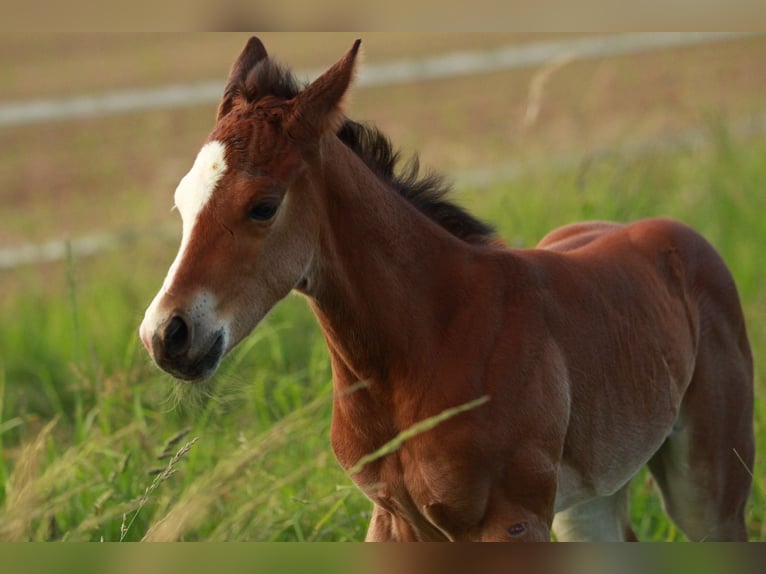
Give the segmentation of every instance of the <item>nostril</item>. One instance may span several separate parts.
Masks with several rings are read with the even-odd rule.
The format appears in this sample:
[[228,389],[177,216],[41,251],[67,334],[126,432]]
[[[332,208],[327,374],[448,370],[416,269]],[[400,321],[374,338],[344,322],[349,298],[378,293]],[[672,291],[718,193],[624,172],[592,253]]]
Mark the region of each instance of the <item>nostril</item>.
[[168,323],[164,331],[163,337],[165,353],[170,358],[177,357],[187,352],[190,346],[191,339],[189,326],[185,320],[176,314]]

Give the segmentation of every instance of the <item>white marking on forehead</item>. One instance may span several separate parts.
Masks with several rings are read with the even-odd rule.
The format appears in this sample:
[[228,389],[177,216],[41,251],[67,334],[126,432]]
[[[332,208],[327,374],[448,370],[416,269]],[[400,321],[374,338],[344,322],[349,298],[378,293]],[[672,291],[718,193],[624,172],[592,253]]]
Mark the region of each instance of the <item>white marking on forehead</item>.
[[227,170],[227,165],[225,159],[225,147],[220,141],[210,141],[202,147],[191,169],[181,180],[175,192],[175,203],[185,224],[192,224],[198,214],[210,198],[218,182]]
[[204,145],[198,154],[191,169],[182,179],[176,189],[174,199],[182,220],[182,235],[181,244],[177,255],[170,267],[156,300],[157,305],[163,294],[170,289],[176,272],[183,258],[193,230],[197,217],[211,197],[217,184],[228,168],[225,159],[225,145],[215,140]]
[[[225,159],[225,147],[220,141],[211,141],[202,147],[191,169],[182,179],[176,189],[174,199],[182,219],[182,238],[178,254],[169,269],[161,289],[147,309],[141,328],[142,339],[147,340],[173,309],[162,309],[163,299],[173,285],[175,275],[184,258],[197,217],[212,196],[216,186],[228,168]],[[208,293],[197,297],[195,305],[192,309],[192,319],[211,321],[209,316],[215,307],[215,298]],[[195,318],[195,313],[201,316]]]

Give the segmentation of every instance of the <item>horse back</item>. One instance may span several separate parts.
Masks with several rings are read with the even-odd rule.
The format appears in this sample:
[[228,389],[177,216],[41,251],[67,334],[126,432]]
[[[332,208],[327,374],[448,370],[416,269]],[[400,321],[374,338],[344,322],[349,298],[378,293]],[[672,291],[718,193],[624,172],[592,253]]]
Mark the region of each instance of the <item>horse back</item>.
[[[543,255],[540,266],[557,301],[567,300],[569,292],[590,291],[599,306],[619,312],[637,308],[639,316],[632,317],[638,332],[651,333],[653,316],[661,328],[688,339],[692,354],[696,354],[701,332],[715,329],[734,343],[748,363],[752,361],[740,299],[731,272],[713,246],[700,234],[688,226],[677,221],[663,218],[652,218],[625,224],[599,221],[572,224],[555,230],[543,238],[537,246],[539,251],[560,254],[548,262]],[[668,315],[677,315],[678,321],[668,324]]]
[[[687,304],[695,308],[696,314],[721,314],[718,319],[731,324],[746,344],[745,325],[738,292],[730,271],[713,246],[701,235],[690,227],[672,219],[652,218],[626,224],[598,221],[571,224],[552,231],[539,242],[536,248],[562,253],[584,268],[598,267],[599,260],[608,269],[626,268],[639,289],[649,289],[639,277],[659,279],[661,285],[680,298],[687,299]],[[603,285],[608,288],[610,280]],[[648,296],[657,296],[649,292]]]

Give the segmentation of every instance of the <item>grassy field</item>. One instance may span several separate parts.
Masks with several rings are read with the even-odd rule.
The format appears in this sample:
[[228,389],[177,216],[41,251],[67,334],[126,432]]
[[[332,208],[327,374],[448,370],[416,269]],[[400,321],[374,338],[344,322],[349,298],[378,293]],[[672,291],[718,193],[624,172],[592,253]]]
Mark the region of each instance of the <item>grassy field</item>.
[[[331,374],[324,343],[308,307],[300,297],[289,296],[226,361],[208,393],[191,398],[150,363],[135,334],[144,310],[159,286],[178,245],[149,234],[121,249],[95,257],[0,271],[0,540],[362,540],[371,507],[336,463],[329,446]],[[764,346],[766,342],[766,278],[761,251],[766,242],[766,135],[739,137],[731,125],[764,112],[755,61],[766,54],[766,41],[755,39],[725,45],[565,66],[549,80],[540,119],[523,127],[521,120],[534,70],[359,92],[353,100],[353,117],[376,120],[405,150],[422,149],[424,163],[449,172],[502,165],[512,157],[525,167],[517,179],[455,189],[458,201],[489,221],[516,247],[530,247],[551,228],[579,219],[629,219],[657,215],[676,217],[696,227],[722,252],[740,288],[756,360],[756,429],[758,444],[766,442]],[[187,169],[212,120],[212,110],[204,108],[0,131],[0,200],[0,246],[113,229],[149,229],[178,223],[167,213],[174,185]],[[133,52],[123,38],[104,54],[131,64],[131,82],[153,82],[196,39],[156,40]],[[645,473],[633,480],[633,524],[642,540],[682,540],[682,536],[664,517],[650,477]],[[766,540],[766,463],[758,456],[748,517],[751,540]],[[647,137],[669,136],[691,125],[703,128],[707,145],[625,152],[625,146]],[[224,74],[240,40],[216,37],[217,57],[202,62],[202,77],[181,65],[178,79],[207,79]],[[51,93],[58,85],[54,77],[42,80],[0,64],[0,78],[18,77],[13,97]],[[399,49],[413,54],[477,44],[476,38],[435,38],[428,43],[407,37]],[[306,65],[330,63],[347,44],[345,35],[308,58]],[[582,158],[572,166],[554,169],[547,160],[562,152]],[[66,69],[89,77],[95,63],[73,57]],[[284,46],[310,42],[302,37],[272,39]],[[514,38],[489,38],[486,45],[499,45]],[[387,45],[385,37],[376,37],[371,45]],[[106,87],[97,78],[87,89]],[[29,59],[45,51],[29,48]],[[54,69],[41,55],[43,70]]]

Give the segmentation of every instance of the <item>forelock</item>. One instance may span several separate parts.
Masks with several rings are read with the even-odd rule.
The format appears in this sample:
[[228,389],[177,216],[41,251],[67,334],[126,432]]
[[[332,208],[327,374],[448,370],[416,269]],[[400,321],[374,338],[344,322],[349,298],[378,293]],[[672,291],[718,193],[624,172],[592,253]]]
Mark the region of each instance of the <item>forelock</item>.
[[265,59],[257,63],[247,74],[241,89],[241,95],[249,102],[254,102],[266,96],[273,96],[285,100],[293,99],[301,91],[302,87],[289,70],[270,59]]

